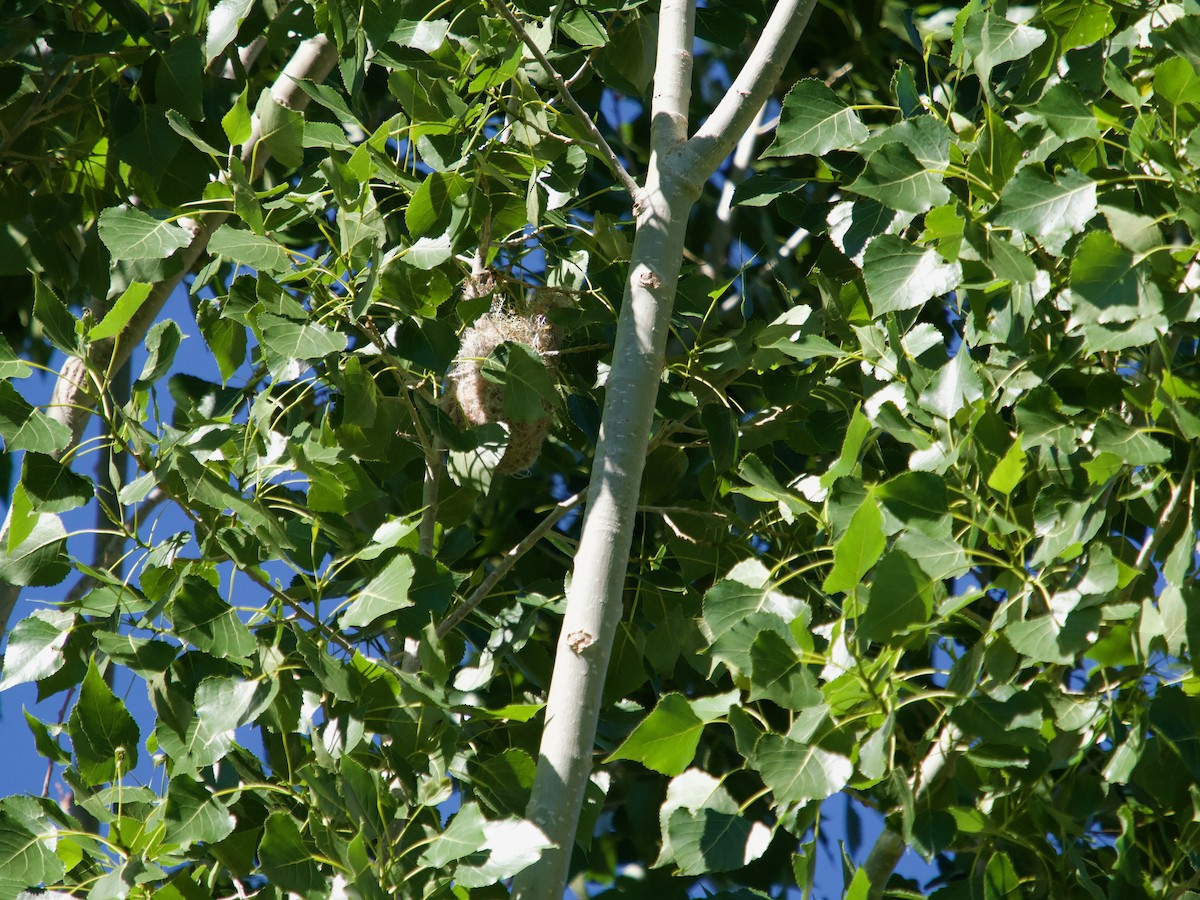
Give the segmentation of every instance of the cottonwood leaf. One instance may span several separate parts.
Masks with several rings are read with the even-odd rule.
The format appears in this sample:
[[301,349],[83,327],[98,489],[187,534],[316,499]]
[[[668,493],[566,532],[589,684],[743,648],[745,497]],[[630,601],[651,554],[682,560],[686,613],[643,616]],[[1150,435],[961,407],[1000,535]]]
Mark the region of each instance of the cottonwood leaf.
[[189,246],[192,236],[182,227],[167,220],[170,214],[165,211],[157,211],[152,215],[131,207],[111,207],[100,213],[97,228],[101,239],[114,259],[132,260],[151,259],[165,259],[177,250]]
[[753,764],[774,795],[776,803],[803,803],[815,800],[823,800],[843,789],[853,773],[853,763],[844,756],[824,750],[814,745],[801,743],[778,734],[766,734],[759,740],[753,755]]
[[872,495],[868,494],[852,517],[845,532],[835,544],[833,566],[822,587],[826,593],[852,592],[882,554],[886,541],[882,528],[883,520],[878,504]]
[[863,263],[863,274],[874,315],[918,307],[934,297],[943,295],[955,289],[961,281],[962,271],[958,263],[945,263],[935,250],[919,248],[893,235],[884,234],[874,239],[867,248]]
[[24,820],[4,809],[0,809],[0,891],[6,896],[18,897],[26,888],[45,883],[55,884],[65,873],[65,868],[55,852],[54,832],[48,828],[45,834],[36,833],[30,829]]
[[290,256],[283,247],[271,239],[257,235],[250,231],[236,228],[228,224],[223,224],[212,236],[207,247],[209,254],[220,256],[258,271],[285,273],[291,270]]
[[1162,312],[1164,297],[1153,279],[1148,265],[1137,259],[1131,251],[1117,242],[1110,234],[1098,231],[1087,234],[1080,243],[1071,262],[1069,298],[1072,328],[1084,325],[1122,323],[1148,318]]
[[415,571],[412,558],[406,554],[400,554],[390,561],[357,595],[341,618],[340,627],[344,630],[350,628],[365,628],[380,617],[414,605],[408,594]]
[[851,148],[868,137],[869,132],[853,110],[820,81],[813,79],[804,79],[797,83],[785,96],[775,139],[763,156],[823,155],[831,150]]
[[262,872],[273,886],[300,894],[326,897],[330,896],[327,882],[313,856],[313,852],[306,845],[294,819],[287,812],[274,812],[267,818],[258,852]]
[[221,0],[210,11],[206,24],[205,63],[210,64],[229,44],[236,37],[238,30],[254,4],[255,0]]
[[115,696],[92,661],[89,665],[80,690],[80,695],[68,722],[68,729],[72,742],[78,771],[85,784],[95,785],[114,780],[135,768],[137,764],[140,732],[136,723],[119,698]]
[[222,801],[213,794],[205,784],[195,781],[183,774],[176,774],[171,777],[167,794],[164,819],[167,841],[186,848],[195,843],[216,843],[229,836],[234,830],[236,819]]
[[29,404],[8,381],[0,381],[0,435],[4,440],[5,450],[10,453],[26,450],[47,454],[52,454],[66,446],[71,441],[71,431],[67,426],[49,417]]
[[655,708],[605,761],[628,759],[640,762],[647,767],[662,774],[674,776],[680,774],[691,764],[703,730],[704,723],[681,694],[669,693],[660,698]]
[[953,418],[959,410],[983,396],[982,383],[965,348],[960,348],[959,352],[942,366],[918,398],[918,402],[921,407],[947,420]]
[[547,406],[551,406],[558,398],[546,365],[538,354],[525,344],[512,341],[504,341],[493,349],[481,367],[481,375],[485,380],[502,385],[504,389],[504,413],[508,421],[515,422],[535,421],[547,417]]
[[512,877],[537,861],[545,850],[555,845],[541,829],[526,819],[509,819],[484,821],[482,825],[483,836],[482,849],[488,852],[488,859],[481,864],[460,863],[455,872],[455,881],[468,889],[481,888]]
[[946,203],[950,198],[949,190],[942,182],[942,175],[929,169],[914,157],[913,153],[901,143],[888,143],[872,153],[863,172],[846,188],[857,194],[875,199],[896,210],[921,214],[936,206]]
[[296,167],[302,165],[304,152],[304,119],[302,113],[284,106],[276,101],[270,88],[264,88],[259,98],[254,114],[258,121],[260,137],[259,142],[279,163],[287,167]]
[[59,583],[71,572],[71,561],[65,552],[67,533],[59,517],[51,513],[38,514],[32,528],[15,548],[0,546],[0,582],[22,586],[51,586]]
[[756,635],[750,650],[751,692],[749,698],[751,702],[766,698],[786,709],[798,710],[817,705],[823,700],[815,678],[789,641],[776,630],[762,630]]
[[759,561],[751,559],[740,562],[705,594],[703,605],[703,623],[708,639],[714,640],[754,613],[768,613],[786,624],[809,611],[808,605],[803,601],[772,589],[770,585],[770,573]]
[[682,875],[699,875],[711,872],[725,872],[738,869],[761,857],[771,840],[771,830],[760,822],[753,821],[743,815],[704,808],[695,811],[680,808],[672,812],[668,820],[669,837],[675,860]]
[[152,285],[135,282],[129,286],[115,302],[103,319],[91,329],[88,336],[92,340],[99,340],[114,337],[119,334],[132,317],[144,303],[150,293]]
[[21,483],[34,511],[55,513],[68,511],[83,505],[94,496],[94,489],[91,481],[85,477],[78,475],[49,455],[29,451],[25,455],[22,465]]
[[182,579],[169,611],[178,637],[192,644],[199,649],[219,658],[245,658],[253,652],[255,645],[254,637],[229,604],[225,602],[213,585],[199,576],[189,575]]
[[4,655],[3,677],[0,681],[0,692],[19,684],[36,682],[57,672],[64,664],[63,648],[74,624],[75,617],[73,613],[47,609],[34,610],[30,616],[17,623],[10,634]]
[[999,64],[1023,59],[1045,42],[1047,35],[1039,29],[1011,22],[991,12],[969,16],[963,34],[964,42],[972,57],[974,67],[981,82],[988,86],[992,70]]
[[932,581],[920,568],[917,563],[900,550],[892,550],[879,561],[870,588],[866,609],[857,621],[856,632],[862,640],[885,643],[895,637],[906,635],[915,627],[927,623],[932,612]]
[[994,223],[999,226],[1013,228],[1038,240],[1050,252],[1058,256],[1069,238],[1081,231],[1097,212],[1097,183],[1075,170],[1066,171],[1056,180],[1038,166],[1026,166],[1007,184],[993,213]]

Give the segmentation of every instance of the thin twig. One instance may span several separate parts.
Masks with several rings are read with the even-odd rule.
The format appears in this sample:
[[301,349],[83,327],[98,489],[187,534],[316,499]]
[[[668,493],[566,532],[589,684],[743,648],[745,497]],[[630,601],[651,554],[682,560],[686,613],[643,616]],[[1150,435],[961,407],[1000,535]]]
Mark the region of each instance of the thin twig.
[[641,188],[626,169],[595,123],[574,98],[566,82],[526,31],[520,22],[507,7],[503,0],[489,0],[491,6],[509,23],[525,45],[551,78],[558,93],[576,115],[597,146],[616,179],[620,181],[636,204],[641,192]]
[[513,547],[487,576],[464,603],[447,616],[437,627],[436,634],[439,639],[443,638],[480,604],[485,599],[492,589],[508,572],[518,560],[541,540],[565,514],[582,502],[586,495],[586,488],[557,504],[550,512],[523,540]]

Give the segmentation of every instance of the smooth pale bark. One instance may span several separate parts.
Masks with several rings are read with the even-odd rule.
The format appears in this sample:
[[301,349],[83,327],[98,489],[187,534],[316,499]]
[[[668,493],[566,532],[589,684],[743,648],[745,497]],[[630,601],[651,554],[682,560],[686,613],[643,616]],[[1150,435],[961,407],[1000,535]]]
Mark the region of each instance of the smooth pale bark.
[[[189,245],[180,251],[183,265],[178,274],[153,286],[147,298],[116,339],[97,342],[90,349],[88,361],[70,356],[60,367],[47,415],[71,429],[71,442],[57,455],[64,456],[77,447],[97,402],[89,371],[116,372],[127,362],[136,346],[140,345],[168,299],[185,274],[193,270],[203,255],[211,236],[228,218],[227,214],[213,213],[191,223],[193,237]],[[298,83],[299,78],[322,83],[337,61],[337,49],[326,36],[318,35],[301,43],[271,88],[272,95],[280,105],[302,111],[311,100]],[[271,155],[265,146],[260,146],[261,126],[257,117],[253,122],[251,136],[244,145],[241,157],[257,179]],[[20,593],[20,587],[0,584],[0,638],[7,632],[7,625]],[[0,535],[0,541],[7,542],[9,520],[6,516]]]
[[556,845],[514,880],[514,895],[522,900],[562,900],[591,762],[604,682],[619,619],[637,504],[690,212],[703,186],[747,128],[773,88],[810,15],[816,0],[782,0],[776,7],[756,47],[725,98],[693,138],[687,138],[692,60],[694,2],[665,0],[660,7],[660,27],[652,108],[651,158],[646,185],[636,194],[637,225],[608,381],[599,440],[588,490],[588,503],[570,584],[547,703],[545,723],[528,815]]

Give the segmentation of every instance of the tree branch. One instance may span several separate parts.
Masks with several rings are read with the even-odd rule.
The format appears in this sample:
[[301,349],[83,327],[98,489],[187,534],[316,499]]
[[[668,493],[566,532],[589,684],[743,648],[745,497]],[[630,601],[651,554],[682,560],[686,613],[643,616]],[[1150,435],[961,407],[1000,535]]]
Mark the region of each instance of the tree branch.
[[488,595],[496,584],[504,577],[517,561],[538,543],[557,523],[564,515],[582,502],[586,495],[585,489],[557,504],[531,532],[507,553],[503,559],[492,569],[466,601],[451,613],[437,626],[436,634],[439,639],[443,638],[475,609]]
[[761,36],[742,69],[716,108],[696,134],[674,152],[670,165],[681,178],[690,173],[705,173],[706,179],[732,150],[739,137],[745,133],[755,115],[767,100],[809,19],[817,0],[780,0],[773,11]]
[[659,34],[651,109],[651,151],[661,159],[686,141],[692,77],[695,9],[694,3],[687,0],[662,0],[659,16]]
[[594,142],[615,178],[621,183],[636,204],[641,188],[625,168],[595,123],[574,98],[566,82],[509,9],[503,0],[489,0],[490,5],[507,21],[534,57],[549,75],[559,95],[575,114]]

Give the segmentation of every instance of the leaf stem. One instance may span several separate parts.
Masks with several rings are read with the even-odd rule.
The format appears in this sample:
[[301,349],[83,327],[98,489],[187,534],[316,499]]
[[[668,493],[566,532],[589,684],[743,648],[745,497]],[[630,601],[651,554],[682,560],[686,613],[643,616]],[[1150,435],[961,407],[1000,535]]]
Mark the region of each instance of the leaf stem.
[[521,23],[508,8],[504,0],[489,0],[490,5],[507,21],[538,62],[551,78],[560,97],[566,102],[590,136],[613,174],[626,190],[636,205],[642,189],[626,169],[595,123],[574,98],[567,83],[530,36]]

